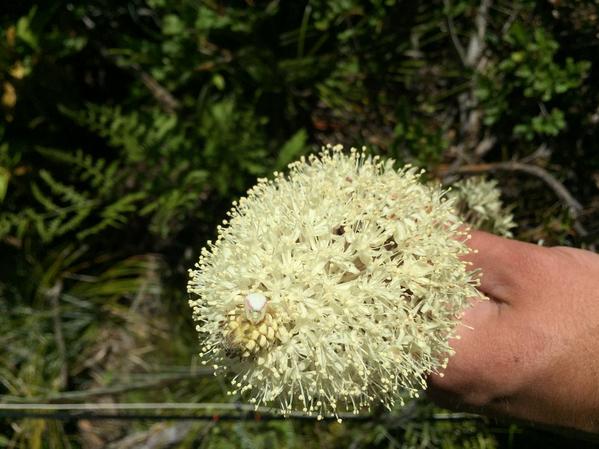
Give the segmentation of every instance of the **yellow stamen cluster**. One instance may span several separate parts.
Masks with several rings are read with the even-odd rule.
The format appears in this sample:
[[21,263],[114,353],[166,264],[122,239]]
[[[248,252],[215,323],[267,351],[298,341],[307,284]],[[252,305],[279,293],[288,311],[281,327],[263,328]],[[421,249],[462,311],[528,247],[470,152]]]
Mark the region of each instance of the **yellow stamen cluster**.
[[[262,321],[258,323],[254,323],[249,320],[242,314],[236,310],[228,315],[225,332],[225,343],[231,354],[238,354],[242,357],[249,357],[252,355],[258,355],[262,352],[266,351],[274,344],[278,341],[285,342],[288,338],[288,332],[284,326],[279,326],[276,320],[270,312],[267,311]],[[257,357],[258,364],[264,363],[264,357]]]

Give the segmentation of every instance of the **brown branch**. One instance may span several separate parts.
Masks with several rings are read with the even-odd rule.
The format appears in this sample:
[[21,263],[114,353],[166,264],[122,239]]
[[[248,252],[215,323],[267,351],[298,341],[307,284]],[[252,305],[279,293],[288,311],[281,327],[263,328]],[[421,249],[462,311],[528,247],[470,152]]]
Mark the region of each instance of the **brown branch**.
[[447,19],[447,23],[450,36],[451,39],[463,65],[467,67],[466,58],[466,54],[464,49],[455,31],[455,28],[452,16],[450,11],[451,5],[449,0],[444,0],[444,7],[448,10]]
[[455,30],[455,26],[450,11],[451,5],[449,0],[444,0],[444,7],[448,10],[447,19],[447,23],[450,37],[463,65],[468,68],[476,69],[480,61],[485,48],[485,36],[487,29],[488,19],[488,15],[492,2],[491,0],[482,0],[475,18],[475,23],[476,27],[470,37],[467,50],[465,50],[459,39]]
[[167,377],[127,384],[116,385],[85,390],[61,392],[62,393],[41,397],[31,397],[23,398],[10,395],[4,395],[0,396],[0,403],[13,402],[17,402],[25,404],[29,402],[42,402],[47,401],[50,403],[66,401],[82,401],[101,396],[117,395],[137,390],[148,389],[166,386],[180,381],[192,379],[213,374],[213,369],[202,368],[191,373],[178,374]]
[[[282,414],[280,408],[273,406],[257,406],[253,404],[234,402],[218,402],[214,403],[194,402],[131,402],[123,403],[115,402],[107,403],[103,402],[77,403],[49,403],[0,403],[0,416],[6,416],[21,412],[42,413],[88,413],[106,416],[106,413],[127,412],[121,415],[117,414],[113,415],[116,419],[120,416],[134,416],[140,412],[149,412],[153,414],[143,416],[159,416],[159,412],[173,411],[180,412],[198,412],[203,411],[207,414],[198,416],[220,416],[226,412],[230,412],[229,416],[234,415],[241,417],[245,415],[302,419],[317,419],[317,415],[310,415],[305,412],[297,410],[292,410]],[[367,420],[379,415],[362,415],[351,412],[338,412],[333,415],[335,419],[350,420]],[[188,414],[184,417],[194,416]],[[328,419],[333,419],[329,414]]]
[[486,135],[475,147],[473,152],[478,158],[482,158],[486,153],[492,149],[496,142],[496,138],[492,136]]
[[164,111],[168,113],[173,114],[176,110],[180,108],[180,103],[168,90],[158,83],[151,75],[137,67],[133,66],[132,68],[137,72],[141,80],[161,106]]
[[468,49],[466,53],[465,62],[467,67],[476,67],[480,60],[485,49],[485,36],[487,29],[488,17],[488,13],[492,3],[492,0],[482,0],[475,19],[476,31],[473,33],[469,42]]
[[[461,165],[465,163],[473,163],[481,159],[481,155],[494,145],[494,137],[487,135],[481,140],[481,124],[483,113],[479,106],[479,100],[475,94],[476,80],[480,73],[484,70],[487,60],[484,55],[486,47],[486,35],[488,27],[489,11],[493,0],[481,0],[474,22],[466,50],[462,47],[457,38],[453,29],[453,21],[448,13],[448,20],[450,35],[459,54],[463,65],[470,74],[470,89],[458,95],[457,101],[459,118],[460,142],[454,147],[457,155],[454,165]],[[444,0],[446,7],[450,5],[449,0]]]
[[173,96],[170,92],[148,73],[142,69],[140,65],[136,63],[123,63],[108,50],[103,48],[101,51],[102,55],[111,61],[116,65],[123,68],[128,69],[136,73],[139,78],[159,104],[164,111],[170,114],[174,114],[181,106],[180,101]]
[[523,172],[537,177],[547,184],[567,207],[574,222],[574,228],[581,237],[588,236],[588,232],[582,225],[578,219],[583,209],[583,207],[572,195],[560,181],[547,171],[541,167],[520,162],[514,161],[506,162],[486,163],[467,165],[446,170],[442,175],[444,178],[457,173],[480,173],[498,171],[502,171]]

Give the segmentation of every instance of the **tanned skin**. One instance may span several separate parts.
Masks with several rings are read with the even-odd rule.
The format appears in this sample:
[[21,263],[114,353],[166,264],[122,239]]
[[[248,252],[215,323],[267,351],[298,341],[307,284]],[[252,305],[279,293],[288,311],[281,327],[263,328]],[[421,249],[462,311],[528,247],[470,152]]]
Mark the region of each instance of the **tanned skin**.
[[476,301],[464,315],[458,330],[459,338],[451,341],[455,352],[442,376],[430,375],[428,393],[433,400],[445,407],[514,418],[543,424],[599,433],[599,255],[588,251],[564,247],[550,248],[503,238],[482,232],[473,232],[469,245],[478,251],[467,258],[482,274],[480,290],[489,297],[490,301]]

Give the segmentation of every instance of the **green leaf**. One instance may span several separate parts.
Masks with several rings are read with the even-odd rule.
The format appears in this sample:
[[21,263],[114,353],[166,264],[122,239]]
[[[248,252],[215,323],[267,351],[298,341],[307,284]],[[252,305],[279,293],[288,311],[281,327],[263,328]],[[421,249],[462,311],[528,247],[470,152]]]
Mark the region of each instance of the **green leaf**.
[[185,27],[184,23],[178,16],[173,14],[169,14],[164,17],[162,25],[162,30],[165,35],[176,35],[180,34],[184,31]]
[[218,90],[223,91],[225,88],[226,84],[225,79],[222,75],[218,74],[214,74],[212,78],[212,81],[214,85]]
[[275,165],[277,169],[281,169],[291,162],[295,160],[306,151],[307,147],[306,143],[307,141],[307,133],[305,129],[300,129],[284,144],[280,151]]
[[5,168],[0,166],[0,204],[4,199],[6,195],[10,178],[10,172]]
[[17,37],[30,46],[32,49],[37,50],[39,47],[38,38],[32,29],[31,24],[32,20],[35,15],[37,10],[37,6],[32,7],[27,16],[22,17],[17,21],[16,28],[16,33]]

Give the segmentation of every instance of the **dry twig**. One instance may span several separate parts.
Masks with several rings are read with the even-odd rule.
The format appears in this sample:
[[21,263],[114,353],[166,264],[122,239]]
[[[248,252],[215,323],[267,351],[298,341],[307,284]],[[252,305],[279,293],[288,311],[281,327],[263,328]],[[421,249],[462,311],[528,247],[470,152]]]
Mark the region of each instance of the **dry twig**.
[[133,71],[140,79],[164,111],[170,114],[174,114],[181,106],[180,101],[176,98],[170,92],[148,73],[142,69],[140,65],[136,63],[123,63],[106,49],[101,50],[102,55],[120,67]]
[[547,184],[567,207],[574,222],[574,228],[579,235],[583,237],[587,236],[588,232],[579,221],[579,217],[583,209],[582,205],[577,201],[561,182],[556,179],[553,175],[541,167],[516,161],[487,163],[466,165],[449,169],[442,174],[444,178],[457,173],[480,173],[496,171],[507,171],[527,173],[537,177]]
[[180,381],[192,379],[212,374],[214,370],[208,369],[201,369],[193,372],[180,374],[144,381],[127,384],[109,386],[84,390],[63,392],[45,397],[22,398],[10,395],[4,395],[0,396],[0,404],[9,402],[22,404],[46,402],[53,403],[65,401],[83,401],[102,396],[116,395],[126,393],[131,391],[163,387]]
[[165,88],[155,79],[150,75],[144,71],[136,64],[131,68],[137,72],[141,80],[160,105],[165,112],[172,114],[178,109],[180,108],[180,102]]
[[451,5],[449,0],[444,0],[444,7],[448,10],[447,19],[448,30],[452,41],[457,52],[464,66],[466,66],[466,56],[465,51],[457,35],[455,30],[455,26],[450,11]]

